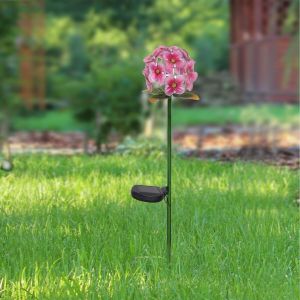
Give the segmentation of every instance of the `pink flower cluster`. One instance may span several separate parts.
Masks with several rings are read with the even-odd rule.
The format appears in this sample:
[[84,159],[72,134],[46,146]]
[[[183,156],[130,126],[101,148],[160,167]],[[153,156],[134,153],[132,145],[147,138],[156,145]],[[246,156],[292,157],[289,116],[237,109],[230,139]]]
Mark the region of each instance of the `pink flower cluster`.
[[143,73],[148,91],[152,91],[153,87],[164,87],[165,94],[169,96],[176,94],[183,94],[186,90],[191,91],[193,88],[193,84],[199,75],[194,70],[195,61],[191,59],[187,51],[176,46],[167,47],[165,46],[160,46],[154,50],[153,53],[144,58],[145,66]]

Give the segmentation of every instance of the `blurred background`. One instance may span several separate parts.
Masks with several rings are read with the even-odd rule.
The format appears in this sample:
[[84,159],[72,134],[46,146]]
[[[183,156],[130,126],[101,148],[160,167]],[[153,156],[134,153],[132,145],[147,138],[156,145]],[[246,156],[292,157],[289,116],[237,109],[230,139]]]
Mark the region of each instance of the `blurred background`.
[[299,168],[298,50],[299,0],[155,0],[84,0],[62,1],[40,0],[0,0],[0,161],[11,161],[14,154],[43,152],[56,154],[99,153],[145,153],[162,153],[161,141],[164,140],[165,112],[164,103],[150,105],[142,92],[145,86],[142,74],[143,58],[159,45],[176,45],[186,49],[196,61],[196,69],[200,76],[194,90],[201,96],[201,101],[175,102],[173,111],[174,141],[177,152],[184,156],[226,161],[243,160],[253,160]]

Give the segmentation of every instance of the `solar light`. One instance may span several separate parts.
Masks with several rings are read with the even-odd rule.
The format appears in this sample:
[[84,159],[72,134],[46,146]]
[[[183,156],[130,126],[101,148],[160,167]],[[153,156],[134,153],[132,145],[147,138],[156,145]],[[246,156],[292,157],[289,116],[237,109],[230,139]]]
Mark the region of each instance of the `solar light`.
[[186,99],[199,100],[199,96],[192,92],[193,84],[199,75],[194,70],[195,61],[191,59],[187,51],[176,46],[167,47],[165,46],[160,46],[144,59],[145,65],[143,72],[145,78],[147,89],[145,92],[148,93],[149,101],[153,103],[160,100],[167,100],[167,186],[162,187],[141,185],[134,185],[131,190],[132,197],[137,200],[150,203],[156,203],[166,199],[167,211],[167,254],[168,262],[171,263],[171,249],[172,223],[171,218],[172,172],[172,162],[171,158],[172,152],[172,122],[171,118],[172,100],[179,99]]

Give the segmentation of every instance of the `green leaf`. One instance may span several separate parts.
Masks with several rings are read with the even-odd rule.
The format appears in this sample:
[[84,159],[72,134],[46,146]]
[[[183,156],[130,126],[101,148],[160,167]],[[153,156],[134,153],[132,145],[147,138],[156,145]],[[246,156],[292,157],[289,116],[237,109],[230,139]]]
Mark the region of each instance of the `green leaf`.
[[174,98],[177,100],[200,100],[199,94],[198,96],[196,93],[190,92],[186,92],[180,95],[174,95]]

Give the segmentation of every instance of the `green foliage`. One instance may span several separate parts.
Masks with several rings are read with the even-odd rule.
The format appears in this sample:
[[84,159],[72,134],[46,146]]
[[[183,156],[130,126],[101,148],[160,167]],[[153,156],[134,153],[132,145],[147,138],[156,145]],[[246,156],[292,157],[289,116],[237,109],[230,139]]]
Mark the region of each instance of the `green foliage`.
[[46,0],[46,8],[48,13],[55,15],[64,15],[69,14],[74,20],[78,21],[82,21],[87,13],[92,9],[99,13],[99,12],[103,12],[110,15],[115,21],[115,24],[117,24],[121,27],[126,26],[131,23],[133,19],[137,19],[142,20],[144,15],[145,15],[144,10],[154,1],[150,0],[124,0],[120,2],[119,0],[103,0],[99,1],[91,0],[72,0],[72,2],[65,1],[58,1]]
[[47,8],[50,13],[47,29],[48,79],[49,87],[48,93],[51,98],[62,98],[70,101],[77,119],[86,123],[94,124],[94,129],[92,133],[96,136],[98,141],[104,140],[109,132],[115,130],[122,134],[138,131],[140,125],[141,113],[139,101],[139,96],[144,84],[141,72],[143,65],[142,58],[160,44],[170,45],[175,44],[187,48],[199,63],[196,65],[202,74],[226,67],[227,55],[226,57],[227,20],[228,16],[227,1],[189,1],[183,0],[161,1],[122,1],[102,1],[89,6],[87,2],[77,0],[73,7],[70,11],[70,4],[57,4],[51,1],[47,2]]
[[[121,134],[125,134],[129,132],[138,132],[140,125],[140,105],[139,96],[143,85],[141,73],[136,71],[142,68],[141,63],[126,57],[122,57],[122,49],[119,45],[125,43],[124,39],[126,36],[119,30],[115,30],[113,34],[106,33],[106,38],[101,28],[93,27],[101,21],[96,14],[91,13],[83,28],[78,26],[78,32],[74,33],[70,33],[66,41],[62,47],[63,51],[61,55],[63,58],[65,50],[65,59],[61,61],[60,65],[52,64],[52,71],[50,79],[53,95],[69,100],[75,116],[78,120],[84,123],[89,123],[90,133],[95,136],[98,145],[105,141],[110,132],[115,131]],[[56,43],[50,43],[53,49],[58,48]],[[65,20],[66,24],[70,21]]]
[[166,204],[162,203],[151,205],[138,202],[130,197],[130,190],[133,184],[165,185],[165,158],[149,158],[137,159],[133,156],[107,156],[103,157],[71,156],[17,156],[14,172],[8,174],[0,170],[0,232],[0,254],[1,298],[6,299],[222,299],[282,299],[297,300],[299,293],[299,235],[298,231],[299,213],[293,202],[297,194],[298,182],[297,174],[286,169],[244,163],[230,164],[177,159],[173,160],[173,246],[172,267],[168,268],[165,255],[166,247],[165,231],[166,221]]
[[149,10],[148,19],[149,25],[145,33],[145,46],[149,52],[159,44],[165,44],[169,45],[176,44],[188,50],[193,58],[197,61],[196,68],[201,76],[214,71],[221,70],[228,67],[228,28],[229,24],[228,15],[228,1],[216,0],[209,1],[203,0],[194,1],[192,0],[183,0],[179,1],[175,0],[168,1],[155,0],[153,5]]
[[[224,69],[228,67],[228,1],[216,0],[209,1],[201,0],[196,1],[186,0],[125,1],[120,2],[104,1],[88,6],[88,2],[76,0],[81,4],[77,6],[72,4],[72,9],[69,3],[59,4],[49,1],[48,11],[53,13],[48,21],[47,34],[48,51],[49,55],[59,53],[59,59],[54,60],[57,65],[64,65],[70,58],[68,43],[70,36],[80,33],[86,48],[87,56],[93,55],[93,63],[116,55],[124,59],[135,58],[142,62],[142,58],[160,44],[172,45],[176,44],[188,50],[197,62],[196,69],[203,75],[215,71]],[[80,21],[71,13],[74,8],[81,14]],[[52,6],[60,6],[60,9],[51,9]],[[140,73],[140,69],[136,69],[136,73]],[[86,9],[81,8],[84,4]]]
[[138,132],[140,124],[139,120],[140,108],[139,95],[141,88],[141,80],[137,79],[137,74],[131,71],[133,68],[131,63],[125,61],[122,63],[106,66],[92,66],[89,72],[78,79],[68,80],[64,86],[64,94],[71,99],[74,112],[77,119],[82,122],[93,123],[95,127],[94,133],[98,142],[104,141],[109,133],[114,129],[123,135],[129,132]]
[[283,33],[288,35],[292,35],[292,40],[286,53],[284,59],[285,64],[284,77],[284,83],[286,86],[293,75],[293,72],[299,72],[299,8],[300,10],[299,4],[299,0],[292,0],[288,10],[287,16],[283,25]]
[[299,11],[300,7],[299,4],[299,0],[291,0],[290,3],[286,17],[283,24],[283,32],[287,34],[292,34],[296,36],[299,34]]

